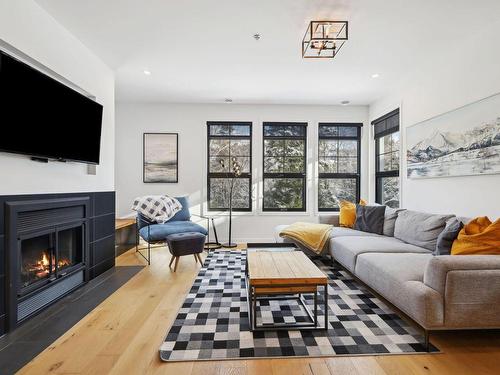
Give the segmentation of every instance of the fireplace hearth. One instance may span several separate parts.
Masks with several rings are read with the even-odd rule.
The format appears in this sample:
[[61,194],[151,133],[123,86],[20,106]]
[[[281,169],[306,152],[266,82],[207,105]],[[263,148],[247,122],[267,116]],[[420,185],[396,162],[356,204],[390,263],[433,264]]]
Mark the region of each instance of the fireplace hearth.
[[42,309],[86,282],[88,278],[88,260],[89,246],[88,235],[89,197],[13,202],[6,202],[7,252],[7,272],[8,284],[7,296],[8,316],[7,323],[10,330]]

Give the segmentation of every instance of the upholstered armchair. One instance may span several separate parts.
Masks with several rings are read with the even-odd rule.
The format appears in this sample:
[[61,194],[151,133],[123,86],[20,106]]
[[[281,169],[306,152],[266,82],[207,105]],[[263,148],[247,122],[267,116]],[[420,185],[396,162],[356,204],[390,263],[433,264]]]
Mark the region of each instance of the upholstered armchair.
[[[150,263],[151,245],[157,245],[164,246],[168,235],[177,233],[194,232],[198,232],[206,236],[210,233],[208,232],[209,224],[209,219],[203,216],[192,214],[190,212],[187,197],[175,197],[182,204],[182,210],[178,212],[167,222],[163,224],[159,224],[151,221],[139,213],[137,215],[137,224],[138,232],[136,244],[136,252],[137,252]],[[191,216],[196,216],[207,220],[207,228],[191,221]],[[139,248],[140,237],[147,243],[147,247]],[[148,250],[148,257],[144,256],[139,250]]]

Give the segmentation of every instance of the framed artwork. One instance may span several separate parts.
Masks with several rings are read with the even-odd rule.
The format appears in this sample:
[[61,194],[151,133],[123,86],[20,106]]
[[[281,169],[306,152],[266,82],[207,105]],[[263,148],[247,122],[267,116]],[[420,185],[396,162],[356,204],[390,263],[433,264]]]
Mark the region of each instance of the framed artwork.
[[486,98],[414,125],[406,129],[407,163],[407,175],[409,179],[494,174],[500,173],[500,93]]
[[143,133],[143,183],[178,183],[178,133]]

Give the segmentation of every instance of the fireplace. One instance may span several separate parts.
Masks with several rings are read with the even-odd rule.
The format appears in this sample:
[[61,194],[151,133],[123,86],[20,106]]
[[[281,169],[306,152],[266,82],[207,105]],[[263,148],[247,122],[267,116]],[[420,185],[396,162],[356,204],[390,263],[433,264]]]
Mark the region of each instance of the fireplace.
[[51,230],[47,233],[30,235],[20,238],[19,253],[19,271],[18,296],[23,296],[57,279],[65,276],[74,269],[83,267],[83,253],[84,249],[83,236],[84,226],[81,224],[74,227],[56,230]]
[[42,309],[88,281],[88,220],[89,198],[75,198],[14,202],[6,203],[7,233],[7,272],[8,282],[7,297],[8,317],[7,322],[10,330]]

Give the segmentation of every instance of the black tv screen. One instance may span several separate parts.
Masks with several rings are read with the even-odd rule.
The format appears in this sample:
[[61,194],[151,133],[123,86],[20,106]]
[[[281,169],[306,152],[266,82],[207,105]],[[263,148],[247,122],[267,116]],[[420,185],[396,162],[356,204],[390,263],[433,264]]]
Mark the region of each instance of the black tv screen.
[[0,51],[0,151],[29,155],[42,158],[73,161],[95,164],[99,164],[102,115],[103,106],[98,103],[22,62]]

